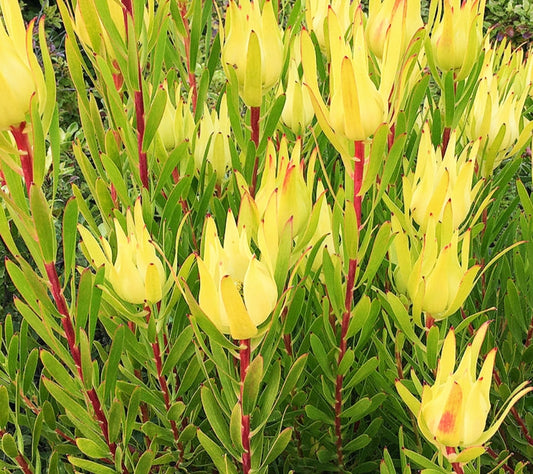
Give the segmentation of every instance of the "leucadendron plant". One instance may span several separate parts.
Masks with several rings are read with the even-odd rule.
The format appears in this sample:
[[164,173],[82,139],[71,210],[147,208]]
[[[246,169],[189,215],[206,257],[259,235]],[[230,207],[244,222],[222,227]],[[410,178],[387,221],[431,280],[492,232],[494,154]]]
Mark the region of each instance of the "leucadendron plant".
[[[29,13],[13,0],[0,0],[0,252],[0,362],[0,468],[1,472],[125,474],[204,472],[263,474],[279,472],[436,473],[526,472],[533,453],[531,403],[533,278],[533,206],[531,174],[533,61],[530,49],[491,43],[483,29],[483,1],[431,1],[428,24],[418,0],[372,1],[368,9],[357,2],[212,2],[205,0],[59,0],[63,44],[47,33],[47,19],[24,22]],[[77,122],[64,131],[57,105],[63,102],[53,67],[67,63],[78,108]]]

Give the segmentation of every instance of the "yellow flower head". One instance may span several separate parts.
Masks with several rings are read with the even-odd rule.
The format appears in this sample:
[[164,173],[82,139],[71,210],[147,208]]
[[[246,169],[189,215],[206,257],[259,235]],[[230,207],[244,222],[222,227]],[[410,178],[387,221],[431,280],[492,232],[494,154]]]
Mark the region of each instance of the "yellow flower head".
[[[510,396],[500,417],[485,431],[487,418],[490,411],[490,400],[489,396],[496,351],[496,347],[488,353],[478,376],[476,368],[479,353],[488,328],[488,321],[478,329],[472,343],[468,345],[456,371],[456,341],[453,327],[449,332],[444,342],[439,362],[435,381],[433,385],[424,385],[420,403],[400,381],[395,382],[398,392],[416,417],[422,434],[433,444],[452,462],[467,462],[483,453],[482,445],[493,436],[514,404],[523,396],[531,391],[533,387],[526,387],[528,382],[521,384]],[[449,453],[446,447],[459,448],[467,448],[461,453]]]
[[307,28],[315,33],[320,48],[324,53],[328,54],[328,50],[327,45],[329,40],[327,39],[325,26],[327,21],[328,13],[330,9],[334,11],[338,19],[341,26],[341,30],[346,33],[352,24],[354,11],[359,1],[350,2],[349,0],[309,0],[306,4],[306,11],[305,9]]
[[265,321],[275,308],[278,296],[276,284],[266,265],[255,257],[250,250],[246,233],[238,229],[231,211],[227,215],[224,244],[221,245],[214,221],[210,216],[206,222],[203,241],[204,257],[197,257],[200,280],[199,306],[222,333],[229,334],[235,339],[248,339],[257,335],[257,327]]
[[[430,315],[436,320],[441,320],[455,313],[462,305],[472,290],[480,267],[476,265],[469,267],[470,230],[459,238],[459,231],[453,231],[450,237],[446,240],[444,235],[437,236],[436,230],[437,226],[435,218],[430,220],[420,249],[418,245],[418,240],[408,237],[396,216],[392,216],[392,227],[396,234],[390,251],[392,260],[396,265],[394,272],[394,280],[399,292],[407,294],[413,305],[413,317],[418,320],[422,311]],[[460,241],[461,247],[460,258],[458,247]]]
[[42,76],[42,72],[34,69],[31,63],[38,63],[31,47],[33,22],[26,31],[18,2],[14,0],[0,0],[2,18],[0,23],[0,131],[7,130],[12,126],[17,126],[25,120],[30,108],[30,100],[40,85],[38,76]]
[[222,39],[222,64],[227,74],[232,68],[236,75],[241,96],[245,104],[250,107],[260,107],[263,93],[272,87],[279,81],[283,63],[283,47],[281,31],[278,25],[273,6],[272,0],[266,0],[261,11],[258,2],[247,0],[240,0],[238,5],[235,0],[231,0],[228,7],[224,27],[221,31]]
[[460,157],[456,158],[455,154],[456,132],[452,132],[447,150],[443,158],[440,146],[436,149],[432,146],[429,126],[426,122],[423,128],[420,141],[415,172],[408,175],[403,179],[405,205],[410,211],[413,219],[424,231],[431,216],[442,222],[446,206],[451,206],[453,228],[458,228],[468,216],[473,202],[483,182],[481,180],[473,186],[473,176],[477,151],[480,143],[476,141],[471,148],[465,147]]
[[431,0],[437,3],[435,18],[431,19],[428,27],[431,34],[431,46],[435,63],[442,72],[454,71],[458,80],[464,79],[469,74],[474,62],[478,59],[483,39],[482,31],[485,0]]
[[110,245],[105,239],[101,238],[99,243],[88,230],[80,225],[78,229],[83,239],[83,247],[86,257],[96,269],[105,264],[106,278],[120,297],[126,301],[135,304],[156,303],[162,299],[163,293],[163,286],[166,280],[164,268],[156,253],[156,249],[144,224],[140,200],[136,200],[134,211],[134,216],[128,208],[126,219],[127,223],[127,233],[124,232],[120,224],[115,219],[115,228],[117,243],[116,259],[113,264],[112,251]]

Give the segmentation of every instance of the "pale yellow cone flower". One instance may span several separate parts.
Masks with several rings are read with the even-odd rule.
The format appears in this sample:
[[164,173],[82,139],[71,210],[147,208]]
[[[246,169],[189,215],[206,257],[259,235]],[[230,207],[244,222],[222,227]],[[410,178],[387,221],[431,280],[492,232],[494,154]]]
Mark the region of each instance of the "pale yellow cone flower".
[[[422,434],[433,444],[452,462],[467,462],[481,455],[485,450],[483,446],[495,433],[514,404],[523,396],[533,389],[526,386],[528,382],[523,383],[510,395],[499,418],[485,430],[488,415],[490,411],[490,389],[496,352],[496,347],[488,353],[478,375],[476,370],[479,353],[488,328],[487,321],[477,331],[473,341],[467,347],[457,369],[453,372],[456,364],[456,342],[454,328],[450,330],[444,342],[434,384],[424,386],[420,403],[408,390],[401,381],[396,381],[396,387],[400,395],[416,417]],[[465,448],[461,453],[448,453],[446,447]]]
[[533,58],[529,55],[524,59],[522,49],[513,51],[509,45],[503,44],[493,47],[488,42],[485,47],[485,58],[477,90],[469,113],[464,122],[466,135],[469,140],[481,139],[481,152],[478,157],[482,176],[488,177],[495,167],[499,165],[502,160],[516,152],[513,147],[517,142],[522,143],[531,135],[533,125],[528,125],[526,120],[522,116],[526,100],[532,88]]
[[[331,9],[328,14],[328,22],[331,58],[331,67],[330,90],[331,103],[329,111],[329,124],[334,131],[350,141],[363,141],[372,136],[380,124],[384,122],[386,117],[386,105],[381,95],[369,76],[368,59],[368,52],[364,36],[362,9],[358,7],[356,11],[353,27],[353,45],[351,49],[344,39],[338,18]],[[304,74],[308,74],[305,70],[304,62]],[[316,95],[316,91],[311,92]]]
[[285,92],[286,100],[282,111],[281,118],[284,124],[292,130],[298,136],[302,134],[311,122],[314,116],[314,111],[308,89],[303,84],[298,75],[296,60],[291,59],[289,66],[287,85]]
[[264,215],[272,195],[276,190],[275,210],[277,218],[277,226],[281,232],[289,222],[292,228],[291,235],[295,237],[301,234],[306,228],[312,208],[311,194],[312,190],[312,183],[309,185],[304,178],[303,162],[301,158],[301,139],[297,140],[291,153],[289,153],[287,137],[282,137],[279,145],[279,149],[276,153],[274,142],[270,140],[267,145],[265,168],[260,185],[255,198],[260,220]]
[[233,69],[239,85],[239,92],[245,104],[250,107],[260,107],[263,94],[271,88],[279,81],[283,64],[283,51],[282,34],[275,15],[272,0],[265,1],[261,11],[258,2],[247,0],[235,1],[231,0],[227,10],[224,26],[221,30],[222,50],[222,63],[227,75]]
[[227,169],[230,167],[231,161],[229,142],[231,135],[231,131],[230,120],[228,114],[226,95],[224,94],[221,101],[218,113],[214,110],[210,111],[207,105],[204,103],[204,113],[199,125],[199,133],[194,145],[194,158],[197,171],[201,170],[204,161],[207,161],[210,165],[217,178],[217,183],[220,184],[224,181]]
[[403,180],[405,207],[410,210],[413,220],[424,230],[431,215],[442,222],[446,205],[450,203],[453,217],[452,224],[454,228],[459,228],[471,212],[471,206],[483,183],[479,181],[474,185],[473,178],[476,158],[479,147],[479,139],[470,147],[466,147],[457,159],[455,155],[456,131],[451,132],[449,144],[443,158],[440,147],[434,148],[431,141],[431,135],[428,123],[425,123],[422,130],[418,152],[415,172],[407,175]]
[[369,13],[365,31],[367,43],[370,50],[377,58],[382,59],[387,35],[393,23],[398,23],[401,29],[394,34],[394,39],[401,51],[405,52],[409,41],[412,39],[415,32],[423,26],[423,22],[421,16],[420,0],[371,0],[369,3]]
[[308,0],[306,3],[306,8],[305,12],[306,18],[307,29],[314,32],[321,50],[324,54],[329,54],[327,31],[326,25],[329,9],[333,10],[337,16],[341,26],[341,30],[346,34],[351,26],[355,9],[359,3],[358,1],[350,2],[350,0]]
[[[396,234],[389,252],[391,261],[395,266],[393,270],[394,281],[398,292],[406,294],[413,305],[412,311],[414,319],[419,322],[422,311],[437,320],[442,320],[459,310],[472,290],[480,268],[477,264],[469,268],[470,236],[470,230],[460,236],[458,231],[444,224],[438,224],[441,233],[437,236],[437,223],[435,218],[429,219],[421,247],[417,237],[409,237],[403,228],[397,216],[393,215],[391,219],[392,230]],[[441,230],[445,228],[452,230],[448,240],[446,233]],[[451,219],[451,213],[447,211],[445,220]],[[459,243],[461,243],[461,249],[459,253]]]
[[214,221],[210,216],[206,222],[203,239],[204,257],[197,256],[200,282],[199,305],[206,315],[221,332],[237,340],[248,339],[257,335],[259,326],[268,318],[276,306],[278,294],[275,282],[267,266],[253,255],[249,247],[247,236],[244,230],[239,231],[231,211],[227,215],[224,244],[221,245]]
[[176,91],[176,99],[174,102],[168,94],[168,88],[165,82],[164,88],[167,92],[167,99],[164,112],[158,129],[158,133],[162,141],[163,145],[168,152],[172,151],[184,141],[188,141],[192,139],[194,132],[195,125],[194,120],[189,103],[184,101],[181,97],[179,87]]
[[166,280],[164,268],[144,223],[140,200],[136,200],[133,216],[129,208],[126,216],[127,228],[125,233],[117,220],[115,220],[115,229],[117,244],[116,257],[113,263],[112,251],[108,242],[101,238],[99,243],[85,227],[77,226],[83,241],[82,249],[94,268],[104,265],[107,279],[119,297],[132,304],[154,304],[161,300],[163,295],[163,287]]
[[[478,59],[483,41],[483,19],[485,4],[485,0],[432,0],[432,8],[436,9],[436,16],[430,19],[428,27],[431,37],[430,42],[435,63],[442,72],[454,71],[457,80],[464,79],[470,72],[474,63]],[[437,2],[436,8],[433,6]]]
[[31,46],[33,24],[26,30],[18,2],[14,0],[0,0],[1,15],[0,28],[0,131],[8,130],[12,126],[17,126],[26,120],[26,116],[29,111],[31,98],[37,91],[42,81],[42,71],[32,68],[32,63],[38,63]]

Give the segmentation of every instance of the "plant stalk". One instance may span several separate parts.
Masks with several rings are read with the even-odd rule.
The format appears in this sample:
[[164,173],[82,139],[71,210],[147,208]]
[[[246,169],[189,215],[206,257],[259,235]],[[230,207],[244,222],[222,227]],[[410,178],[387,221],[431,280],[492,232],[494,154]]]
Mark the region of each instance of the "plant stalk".
[[27,133],[25,130],[26,126],[26,122],[21,122],[18,127],[11,126],[10,130],[15,140],[18,149],[20,153],[20,158],[23,175],[28,196],[30,195],[31,184],[33,183],[33,154]]
[[[357,260],[351,259],[349,262],[349,267],[346,287],[345,304],[345,310],[342,317],[340,344],[340,349],[338,361],[339,366],[346,352],[347,346],[347,341],[346,337],[349,326],[353,297],[353,292],[355,280],[355,274],[357,267]],[[343,374],[338,374],[336,378],[335,397],[335,430],[336,440],[337,460],[340,467],[344,467],[343,452],[342,429],[341,419],[343,400],[342,401],[343,378]]]
[[361,227],[362,222],[361,217],[361,209],[362,197],[360,194],[363,178],[365,154],[365,148],[364,141],[355,141],[354,143],[355,147],[354,158],[353,187],[354,185],[353,196],[353,203],[356,215],[357,223],[359,230]]
[[[452,467],[455,473],[456,474],[464,474],[464,471],[460,463],[458,462],[452,462]],[[448,447],[447,445],[446,449],[446,453],[448,454],[452,454],[456,453],[456,451],[454,447]]]
[[250,414],[244,414],[243,401],[243,391],[245,378],[250,362],[250,356],[251,352],[250,345],[250,339],[240,341],[241,348],[240,351],[240,397],[239,402],[241,406],[241,438],[244,451],[242,458],[242,470],[243,474],[248,474],[251,469],[250,433]]

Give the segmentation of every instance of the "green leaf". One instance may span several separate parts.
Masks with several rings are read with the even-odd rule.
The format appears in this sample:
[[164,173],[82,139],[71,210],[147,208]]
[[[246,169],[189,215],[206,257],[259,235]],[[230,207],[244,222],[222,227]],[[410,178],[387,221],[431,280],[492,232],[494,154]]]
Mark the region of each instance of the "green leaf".
[[75,466],[86,470],[92,473],[97,474],[116,474],[116,471],[101,464],[95,462],[72,456],[68,456],[68,460],[71,464]]
[[263,358],[259,355],[252,361],[246,371],[246,373],[243,388],[243,412],[245,415],[251,413],[255,407],[263,374]]
[[287,375],[284,382],[278,398],[278,402],[284,400],[287,395],[293,390],[297,383],[305,367],[308,355],[309,354],[304,354],[297,359],[292,366]]
[[269,451],[262,463],[262,468],[266,467],[276,459],[285,449],[290,441],[292,435],[293,427],[288,427],[278,434]]
[[84,438],[76,438],[76,444],[82,453],[92,458],[99,459],[108,457],[110,454],[109,449],[104,442],[98,443],[90,439]]
[[116,442],[119,436],[121,426],[123,422],[124,416],[124,409],[122,401],[116,398],[112,403],[108,413],[108,431],[109,441],[113,443]]
[[366,397],[358,400],[355,404],[348,408],[344,410],[341,414],[341,418],[350,418],[349,422],[353,423],[359,420],[365,416],[369,412],[372,405],[372,401]]
[[13,437],[10,433],[4,433],[3,437],[2,438],[2,448],[6,455],[13,459],[17,457],[19,454],[18,448],[14,438]]
[[312,351],[322,371],[329,379],[333,380],[334,376],[331,367],[329,363],[328,356],[326,352],[323,344],[319,337],[315,334],[311,334],[310,340]]
[[353,350],[351,349],[347,349],[339,365],[338,364],[337,373],[338,375],[342,375],[344,376],[352,366],[354,362],[355,358],[355,354]]
[[186,350],[192,342],[193,338],[193,330],[191,326],[186,326],[181,332],[170,349],[170,350],[163,364],[162,371],[162,375],[165,376],[169,374],[174,369]]
[[177,421],[179,421],[186,408],[185,404],[181,401],[176,401],[178,402],[173,403],[169,410],[168,409],[167,418],[168,420]]
[[306,405],[305,407],[305,411],[307,415],[311,420],[315,420],[324,422],[324,423],[333,425],[334,421],[332,417],[327,415],[326,413],[312,405]]
[[159,87],[156,92],[154,97],[150,104],[145,122],[146,126],[143,141],[143,145],[142,147],[143,151],[147,151],[157,131],[164,113],[167,97],[166,91],[161,87]]
[[239,402],[237,402],[234,407],[231,414],[230,421],[230,435],[234,446],[235,446],[241,454],[244,450],[242,443],[242,437],[241,433],[242,423],[242,415],[241,406]]
[[55,261],[57,246],[55,231],[52,220],[51,211],[43,191],[33,184],[30,193],[30,204],[32,215],[34,221],[40,248],[42,252],[42,256],[45,263],[50,263]]
[[58,362],[56,358],[50,353],[43,349],[40,354],[40,357],[43,364],[48,373],[71,395],[78,398],[82,394],[80,393],[81,387],[77,378],[73,378],[67,371],[62,364]]
[[147,474],[150,472],[155,456],[154,452],[151,450],[146,450],[140,458],[134,471],[134,474]]
[[63,216],[63,247],[64,269],[64,281],[68,281],[71,273],[75,265],[76,253],[77,235],[76,228],[78,221],[79,212],[76,198],[70,198],[66,204]]
[[6,386],[2,385],[0,388],[0,429],[3,430],[5,429],[8,422],[11,411],[9,405],[9,397]]
[[437,365],[438,353],[439,332],[439,328],[434,325],[430,329],[427,335],[426,344],[427,352],[428,368],[432,370],[436,369]]
[[221,474],[237,474],[237,471],[232,463],[228,460],[227,455],[220,449],[221,448],[199,429],[198,428],[197,435],[198,439],[205,450]]
[[368,445],[373,440],[370,436],[364,433],[354,439],[350,441],[345,445],[343,450],[347,453],[354,452],[362,449]]
[[390,222],[385,222],[378,230],[377,235],[373,235],[374,244],[368,261],[366,265],[364,273],[361,278],[361,282],[365,282],[372,285],[372,281],[377,271],[383,263],[393,237],[391,231],[391,226]]
[[113,336],[108,358],[105,365],[105,377],[103,378],[104,388],[104,398],[105,400],[114,395],[116,385],[119,362],[121,358],[124,345],[125,331],[128,330],[125,325],[119,325],[116,330]]
[[429,469],[433,469],[437,472],[443,474],[447,474],[447,471],[439,467],[439,466],[423,456],[413,451],[406,449],[402,450],[406,456],[413,461],[418,465],[423,468]]
[[365,362],[354,374],[347,382],[344,387],[345,391],[351,388],[367,378],[371,373],[375,372],[375,371],[379,364],[378,360],[376,356],[375,356]]
[[229,432],[229,427],[220,408],[219,404],[215,398],[210,388],[204,385],[201,389],[201,396],[202,404],[208,420],[216,436],[222,443],[228,452],[230,452],[234,457],[238,458],[238,454],[233,446],[233,444]]

